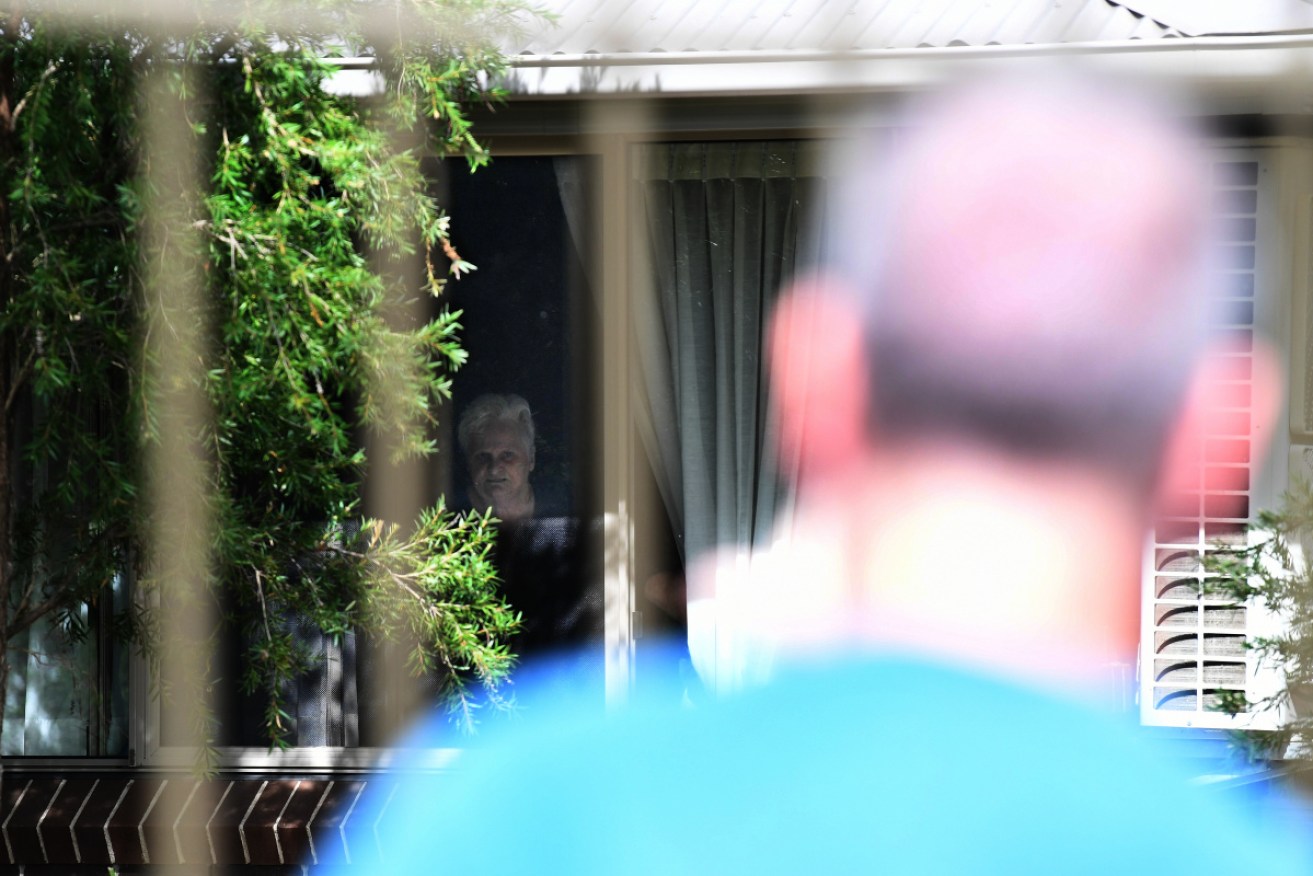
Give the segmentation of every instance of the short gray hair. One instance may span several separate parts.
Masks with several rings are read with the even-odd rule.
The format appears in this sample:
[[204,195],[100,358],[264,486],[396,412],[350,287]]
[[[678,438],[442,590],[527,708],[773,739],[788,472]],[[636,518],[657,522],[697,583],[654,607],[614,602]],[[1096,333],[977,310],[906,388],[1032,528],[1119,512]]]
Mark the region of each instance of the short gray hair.
[[508,424],[519,430],[526,448],[528,462],[533,463],[535,455],[535,430],[531,411],[526,400],[517,394],[484,394],[473,400],[466,408],[460,417],[457,434],[458,442],[463,455],[468,457],[472,438],[495,424]]
[[924,107],[884,162],[874,162],[868,141],[834,224],[829,262],[861,301],[871,370],[871,428],[885,438],[959,437],[1016,453],[1096,460],[1123,474],[1142,479],[1158,470],[1168,427],[1201,347],[1207,235],[1202,154],[1190,133],[1171,121],[1169,112],[1101,83],[1058,79],[1043,82],[997,81],[959,89]]

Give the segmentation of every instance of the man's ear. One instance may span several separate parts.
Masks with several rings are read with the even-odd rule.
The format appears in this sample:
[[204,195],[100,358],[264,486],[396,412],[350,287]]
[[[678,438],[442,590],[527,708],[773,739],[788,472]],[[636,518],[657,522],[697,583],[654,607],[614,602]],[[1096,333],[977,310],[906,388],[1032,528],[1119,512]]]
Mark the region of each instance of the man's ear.
[[1170,516],[1186,496],[1197,495],[1203,486],[1207,466],[1249,464],[1251,472],[1263,463],[1281,414],[1285,381],[1276,351],[1263,339],[1255,336],[1251,358],[1251,372],[1248,387],[1249,441],[1206,441],[1210,437],[1220,435],[1237,436],[1232,421],[1245,402],[1243,395],[1237,396],[1238,383],[1230,382],[1223,358],[1210,351],[1188,386],[1183,405],[1167,444],[1157,507],[1160,516]]
[[862,334],[862,320],[851,298],[837,285],[821,279],[796,284],[780,299],[773,314],[768,335],[768,357],[773,394],[779,409],[782,471],[796,470],[802,480],[821,479],[840,471],[865,449],[869,378]]

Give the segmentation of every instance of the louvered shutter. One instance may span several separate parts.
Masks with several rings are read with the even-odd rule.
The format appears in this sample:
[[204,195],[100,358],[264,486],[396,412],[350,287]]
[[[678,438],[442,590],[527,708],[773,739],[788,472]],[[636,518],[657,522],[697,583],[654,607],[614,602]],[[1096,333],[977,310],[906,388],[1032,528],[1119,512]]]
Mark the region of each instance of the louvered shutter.
[[1254,154],[1220,152],[1211,166],[1213,203],[1218,214],[1220,283],[1214,285],[1217,297],[1210,304],[1211,331],[1219,349],[1207,363],[1211,379],[1207,425],[1191,491],[1154,533],[1146,558],[1139,694],[1142,721],[1149,724],[1195,727],[1271,726],[1277,716],[1269,712],[1231,716],[1218,710],[1220,691],[1242,691],[1252,701],[1271,689],[1272,679],[1245,647],[1246,638],[1266,623],[1255,607],[1230,605],[1224,597],[1204,592],[1202,556],[1220,545],[1244,544],[1249,515],[1273,502],[1260,485],[1265,479],[1257,464],[1259,436],[1251,416],[1253,338],[1265,304],[1260,253],[1260,230],[1264,223],[1266,167]]

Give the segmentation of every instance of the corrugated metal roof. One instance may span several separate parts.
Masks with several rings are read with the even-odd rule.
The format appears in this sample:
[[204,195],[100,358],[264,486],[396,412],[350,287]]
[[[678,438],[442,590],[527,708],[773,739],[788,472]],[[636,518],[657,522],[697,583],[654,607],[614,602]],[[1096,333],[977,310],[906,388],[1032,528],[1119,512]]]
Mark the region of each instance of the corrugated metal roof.
[[1220,35],[1246,35],[1308,32],[1313,26],[1313,4],[1306,0],[1196,0],[1118,0],[1124,5],[1142,14],[1169,22],[1183,33],[1193,36]]
[[545,5],[558,17],[556,27],[547,26],[532,34],[517,52],[525,61],[535,57],[566,55],[730,52],[853,51],[931,47],[1086,43],[1160,39],[1181,36],[1180,31],[1107,0],[752,0],[552,0]]

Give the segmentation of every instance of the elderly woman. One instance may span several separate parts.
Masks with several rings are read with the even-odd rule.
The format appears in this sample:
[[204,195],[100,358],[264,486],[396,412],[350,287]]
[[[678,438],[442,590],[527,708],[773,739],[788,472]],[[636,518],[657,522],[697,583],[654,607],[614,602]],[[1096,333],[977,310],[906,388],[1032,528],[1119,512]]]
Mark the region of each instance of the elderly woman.
[[457,438],[470,475],[469,507],[476,511],[491,510],[504,524],[500,529],[493,554],[505,597],[522,616],[522,626],[512,646],[520,657],[597,641],[602,631],[601,589],[587,573],[587,539],[581,537],[579,520],[569,515],[559,486],[546,479],[536,495],[529,479],[535,463],[535,428],[527,401],[516,394],[487,394],[473,400],[459,419]]
[[514,522],[531,518],[535,516],[535,496],[529,477],[534,468],[535,450],[534,425],[528,403],[518,394],[485,394],[474,400],[459,419],[458,442],[466,460],[470,478],[469,501],[472,508],[479,511],[490,509],[503,522]]

